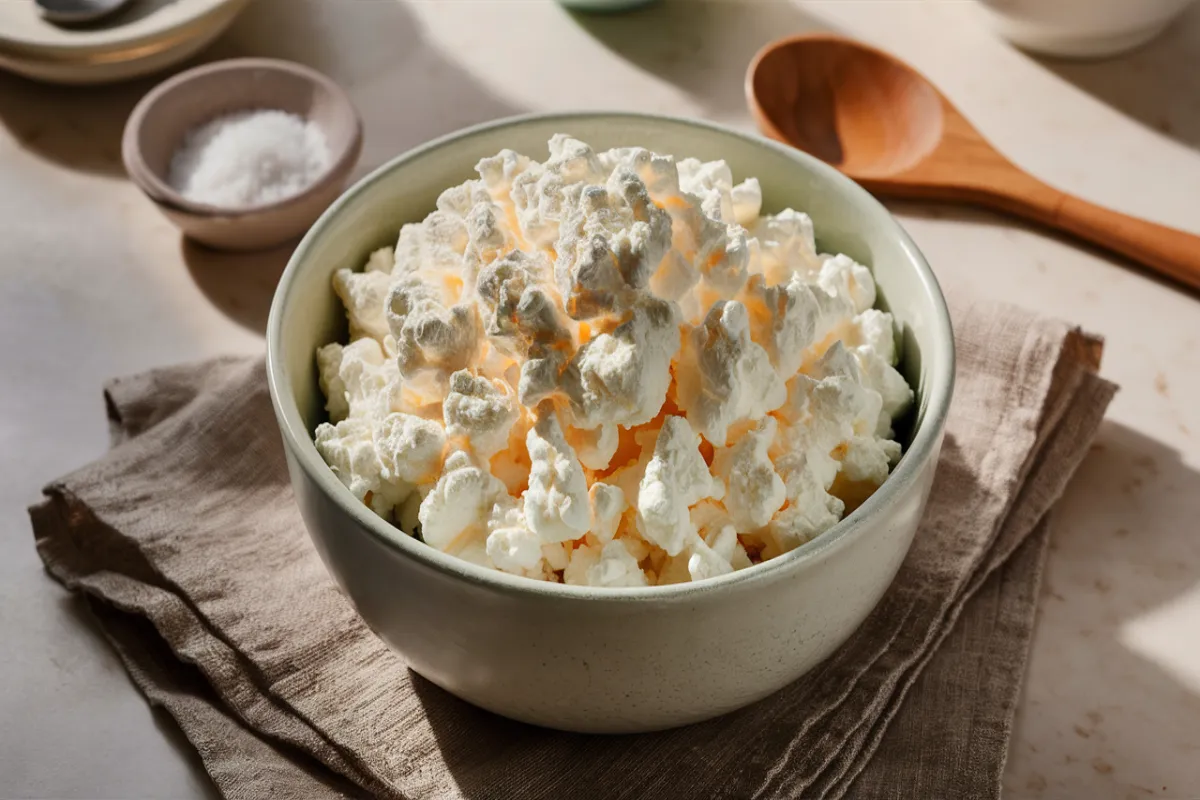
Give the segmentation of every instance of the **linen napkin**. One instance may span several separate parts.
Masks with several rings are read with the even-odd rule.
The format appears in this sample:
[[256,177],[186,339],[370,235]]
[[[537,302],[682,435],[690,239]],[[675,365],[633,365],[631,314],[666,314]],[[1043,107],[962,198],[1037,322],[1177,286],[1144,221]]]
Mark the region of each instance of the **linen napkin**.
[[1033,624],[1051,509],[1086,453],[1116,387],[1097,376],[1101,343],[1069,326],[1002,305],[957,303],[958,380],[948,430],[927,512],[901,571],[881,603],[846,644],[813,672],[763,702],[710,722],[656,734],[609,736],[566,734],[512,722],[465,704],[419,677],[367,629],[328,576],[308,539],[291,494],[261,359],[221,359],[112,381],[105,391],[114,445],[105,457],[46,487],[44,500],[31,511],[37,547],[51,575],[84,598],[142,692],[174,717],[225,797],[596,798],[976,798],[997,797]]

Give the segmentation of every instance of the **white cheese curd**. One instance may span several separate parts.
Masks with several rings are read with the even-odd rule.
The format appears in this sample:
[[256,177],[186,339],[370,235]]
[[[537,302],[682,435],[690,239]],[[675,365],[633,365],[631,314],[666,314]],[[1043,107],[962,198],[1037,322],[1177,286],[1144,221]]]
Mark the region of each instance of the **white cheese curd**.
[[526,445],[531,464],[528,487],[524,494],[524,511],[527,525],[547,543],[552,543],[575,540],[586,534],[590,527],[590,507],[586,477],[573,449],[566,441],[556,411],[551,403],[545,402],[537,409],[537,422],[528,433]]
[[317,370],[329,417],[314,433],[318,450],[342,482],[371,509],[429,545],[476,564],[526,578],[595,587],[662,585],[725,575],[787,552],[833,526],[882,484],[901,455],[893,421],[910,407],[914,394],[896,368],[898,352],[892,315],[878,309],[871,270],[843,254],[822,253],[809,215],[790,209],[763,216],[763,191],[755,177],[736,183],[728,165],[625,148],[596,153],[589,145],[563,134],[552,137],[545,162],[507,150],[478,163],[479,178],[444,191],[426,220],[402,226],[395,247],[373,251],[360,271],[336,270],[332,287],[346,309],[350,339],[317,349]]
[[689,512],[691,506],[708,497],[718,497],[724,492],[720,482],[715,481],[699,449],[700,438],[684,418],[669,415],[665,420],[656,442],[654,452],[641,481],[638,494],[638,527],[647,541],[660,547],[670,556],[677,555],[695,531]]

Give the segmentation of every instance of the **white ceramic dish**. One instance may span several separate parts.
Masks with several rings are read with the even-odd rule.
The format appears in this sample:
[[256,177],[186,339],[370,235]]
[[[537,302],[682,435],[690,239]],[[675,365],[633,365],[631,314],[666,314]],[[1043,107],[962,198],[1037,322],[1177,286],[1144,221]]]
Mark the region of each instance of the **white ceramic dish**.
[[97,84],[129,79],[163,70],[188,58],[203,49],[230,25],[250,0],[143,0],[96,25],[74,28],[58,26],[41,19],[32,0],[1,0],[0,5],[0,67],[37,80],[69,84]]
[[[318,220],[296,251],[276,290],[268,327],[268,369],[272,395],[299,508],[319,553],[367,623],[421,675],[469,702],[509,717],[545,726],[576,731],[623,732],[662,729],[709,718],[749,704],[800,678],[846,640],[881,598],[907,552],[930,490],[953,386],[954,346],[947,309],[932,272],[908,236],[875,199],[835,170],[796,150],[706,123],[643,115],[586,113],[524,117],[492,123],[431,142],[392,161],[355,185]],[[325,414],[313,364],[316,346],[344,337],[345,315],[329,286],[333,270],[362,262],[370,251],[394,241],[401,223],[424,218],[441,190],[471,177],[476,160],[507,147],[544,159],[549,136],[566,131],[600,148],[639,145],[676,155],[727,159],[736,179],[752,175],[761,178],[767,211],[791,205],[810,212],[824,248],[843,251],[874,268],[881,295],[903,328],[904,372],[918,394],[914,434],[900,463],[877,493],[840,524],[799,549],[749,569],[700,583],[630,589],[602,589],[535,582],[478,567],[425,546],[377,517],[347,491],[324,463],[312,442],[312,431]]]
[[1042,54],[1072,58],[1097,58],[1115,55],[1145,44],[1157,36],[1192,4],[1193,0],[980,0],[996,31],[1019,47]]

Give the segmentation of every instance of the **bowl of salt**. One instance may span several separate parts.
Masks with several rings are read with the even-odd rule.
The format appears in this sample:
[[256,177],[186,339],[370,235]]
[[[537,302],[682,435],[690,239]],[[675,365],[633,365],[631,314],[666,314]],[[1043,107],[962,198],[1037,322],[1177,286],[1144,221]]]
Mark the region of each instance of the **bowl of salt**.
[[216,249],[255,250],[278,246],[303,234],[340,193],[362,150],[362,127],[359,115],[345,92],[326,76],[301,65],[281,60],[248,58],[221,61],[183,72],[157,86],[138,103],[126,124],[122,144],[123,161],[131,178],[186,236]]

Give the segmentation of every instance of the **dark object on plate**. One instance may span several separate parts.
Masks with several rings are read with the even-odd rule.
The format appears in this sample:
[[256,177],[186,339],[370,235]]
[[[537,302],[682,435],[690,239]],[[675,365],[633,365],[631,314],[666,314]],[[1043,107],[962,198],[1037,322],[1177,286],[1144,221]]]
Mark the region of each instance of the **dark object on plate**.
[[60,24],[81,24],[95,21],[116,12],[128,4],[132,0],[34,0],[46,20]]

